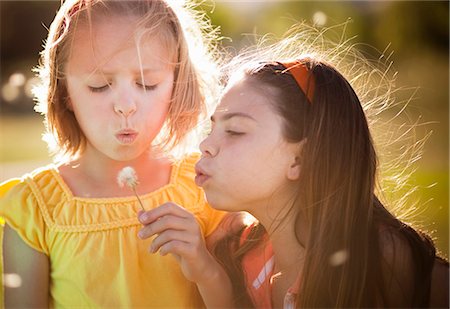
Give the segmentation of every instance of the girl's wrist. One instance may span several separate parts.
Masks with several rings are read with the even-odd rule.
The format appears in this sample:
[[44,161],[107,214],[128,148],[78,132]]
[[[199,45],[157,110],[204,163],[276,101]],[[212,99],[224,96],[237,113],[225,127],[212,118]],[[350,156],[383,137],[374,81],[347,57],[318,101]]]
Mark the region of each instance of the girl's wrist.
[[209,255],[209,259],[211,260],[202,271],[200,280],[196,282],[197,287],[204,301],[207,308],[233,308],[233,297],[231,280],[229,278],[227,274],[220,264],[216,261],[212,255]]
[[194,282],[199,286],[206,286],[210,284],[215,283],[219,280],[221,281],[222,279],[227,277],[227,275],[225,271],[220,264],[216,261],[212,255],[208,254],[208,256],[207,260],[203,264],[202,262],[203,266],[201,269],[201,276]]

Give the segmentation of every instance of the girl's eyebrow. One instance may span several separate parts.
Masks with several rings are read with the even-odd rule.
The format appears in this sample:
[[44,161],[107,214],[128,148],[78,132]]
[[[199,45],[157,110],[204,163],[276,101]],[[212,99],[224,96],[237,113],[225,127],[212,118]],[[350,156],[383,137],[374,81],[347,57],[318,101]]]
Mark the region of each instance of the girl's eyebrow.
[[165,67],[153,67],[151,68],[146,68],[135,70],[134,72],[137,74],[144,73],[142,74],[151,73],[157,73],[163,71],[167,70],[166,69]]
[[[145,75],[148,74],[157,73],[161,72],[165,70],[165,68],[155,67],[153,68],[146,68],[134,70],[132,73],[136,75],[141,75],[141,74]],[[102,70],[96,69],[98,70],[94,70],[90,75],[114,75],[115,73],[114,71]]]
[[[241,117],[246,118],[251,120],[256,121],[256,119],[249,115],[245,113],[239,112],[236,112],[232,113],[228,113],[222,114],[219,118],[219,120],[224,121],[228,120],[234,117]],[[211,122],[215,122],[216,120],[216,118],[213,114],[210,119],[211,119]]]

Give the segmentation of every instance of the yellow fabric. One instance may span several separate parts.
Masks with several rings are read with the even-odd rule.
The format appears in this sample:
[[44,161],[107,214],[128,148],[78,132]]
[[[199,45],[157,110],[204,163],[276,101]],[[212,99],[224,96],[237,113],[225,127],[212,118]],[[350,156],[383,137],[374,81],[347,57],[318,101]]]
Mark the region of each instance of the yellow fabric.
[[[51,262],[51,285],[50,290],[53,308],[139,308],[196,308],[202,305],[195,285],[185,279],[174,257],[147,253],[151,241],[138,239],[137,234],[141,226],[136,217],[140,207],[135,197],[90,199],[74,197],[54,166],[48,166],[25,177],[20,181],[14,180],[0,185],[0,215],[20,236],[29,246],[48,255]],[[146,209],[150,209],[171,200],[195,214],[200,224],[203,234],[207,236],[216,228],[224,214],[209,207],[204,200],[204,194],[194,183],[194,165],[199,155],[193,155],[173,165],[169,184],[152,193],[140,197]]]

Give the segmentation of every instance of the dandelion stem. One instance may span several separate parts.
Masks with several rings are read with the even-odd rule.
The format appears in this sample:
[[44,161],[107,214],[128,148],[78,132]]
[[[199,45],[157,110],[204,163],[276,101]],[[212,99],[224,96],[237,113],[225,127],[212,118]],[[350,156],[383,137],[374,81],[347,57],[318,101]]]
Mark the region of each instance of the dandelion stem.
[[139,199],[139,195],[137,193],[135,186],[132,187],[132,188],[135,195],[136,196],[140,206],[141,207],[144,212],[145,210],[145,209],[140,198]]

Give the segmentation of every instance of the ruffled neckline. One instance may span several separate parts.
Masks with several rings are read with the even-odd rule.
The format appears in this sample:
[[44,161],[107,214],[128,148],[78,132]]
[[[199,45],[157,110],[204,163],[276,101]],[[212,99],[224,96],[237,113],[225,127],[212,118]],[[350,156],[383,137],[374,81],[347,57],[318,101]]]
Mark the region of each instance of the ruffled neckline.
[[[52,164],[46,167],[51,174],[59,187],[68,201],[75,201],[83,203],[104,204],[109,204],[113,202],[122,203],[128,203],[136,201],[136,196],[131,194],[129,196],[117,197],[98,197],[100,198],[83,197],[74,195],[72,191],[67,184],[60,174],[56,165]],[[180,170],[181,163],[182,161],[177,161],[172,164],[171,168],[169,181],[168,183],[153,191],[143,194],[139,195],[140,199],[145,200],[150,199],[154,196],[159,194],[164,191],[166,191],[171,188],[176,184]]]
[[[37,170],[23,179],[30,192],[30,202],[34,203],[40,210],[47,225],[52,229],[68,232],[93,231],[106,230],[140,224],[136,216],[141,208],[135,195],[122,197],[90,198],[74,196],[66,183],[59,173],[56,165],[50,165]],[[184,207],[194,213],[202,210],[205,202],[201,189],[194,184],[194,166],[199,156],[193,155],[173,163],[169,183],[154,191],[139,196],[146,210],[152,209],[166,202],[171,201]]]

